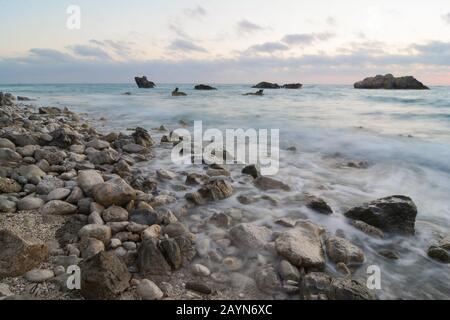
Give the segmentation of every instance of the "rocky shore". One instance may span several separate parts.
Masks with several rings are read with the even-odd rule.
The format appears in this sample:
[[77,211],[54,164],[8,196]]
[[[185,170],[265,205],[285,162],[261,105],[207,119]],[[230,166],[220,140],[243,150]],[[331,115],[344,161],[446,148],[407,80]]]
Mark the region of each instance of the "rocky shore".
[[[188,170],[177,171],[154,164],[180,141],[163,126],[150,130],[138,127],[128,132],[99,132],[94,119],[88,119],[65,108],[41,107],[19,103],[13,95],[0,93],[0,274],[0,299],[308,299],[377,299],[377,294],[367,288],[365,280],[354,277],[353,272],[365,264],[365,249],[340,232],[333,234],[320,225],[300,217],[283,217],[267,225],[255,224],[244,210],[231,207],[219,211],[214,205],[231,198],[244,205],[261,199],[273,201],[272,192],[287,194],[286,200],[308,208],[319,215],[335,215],[325,200],[310,194],[293,194],[290,186],[274,178],[261,176],[256,165],[243,166],[237,170],[220,164],[195,166]],[[357,204],[345,213],[350,225],[371,237],[378,239],[391,235],[413,236],[418,209],[411,198],[395,195],[364,204]],[[449,263],[450,237],[444,237],[427,251],[429,256],[441,263]],[[68,267],[78,265],[81,271],[81,290],[68,290]],[[239,193],[242,183],[258,190],[258,196]],[[395,252],[385,251],[386,256],[395,256]]]

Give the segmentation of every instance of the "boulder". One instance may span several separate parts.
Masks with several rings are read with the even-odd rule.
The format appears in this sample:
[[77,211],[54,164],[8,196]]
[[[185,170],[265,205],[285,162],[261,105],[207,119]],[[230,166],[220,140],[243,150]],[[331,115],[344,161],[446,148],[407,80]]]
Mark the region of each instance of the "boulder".
[[0,278],[21,276],[26,272],[37,267],[48,258],[48,249],[46,245],[36,240],[29,238],[24,238],[9,230],[4,229],[0,231]]
[[111,238],[112,234],[111,228],[109,226],[96,224],[91,224],[83,226],[78,232],[78,235],[80,239],[84,239],[93,238],[101,241],[106,245],[108,244]]
[[121,207],[117,206],[111,206],[103,211],[102,216],[103,220],[106,222],[119,222],[128,221],[128,211]]
[[49,193],[47,196],[47,201],[58,200],[63,200],[67,198],[70,195],[71,191],[70,189],[64,188],[57,188]]
[[172,270],[177,270],[181,268],[183,262],[180,248],[177,242],[173,239],[163,239],[159,244],[159,248],[166,260],[169,264],[171,266]]
[[333,262],[337,264],[341,262],[347,265],[358,264],[362,264],[365,258],[362,250],[357,246],[353,244],[348,240],[344,238],[338,237],[331,237],[326,240],[326,251],[328,256]]
[[197,85],[193,88],[196,90],[216,90],[218,89],[211,86],[202,84],[201,85]]
[[298,83],[292,83],[290,84],[284,84],[282,87],[282,88],[287,89],[300,89],[304,86],[302,84]]
[[391,74],[387,74],[385,75],[378,75],[374,77],[370,77],[363,80],[354,84],[354,88],[359,89],[403,89],[428,90],[429,88],[415,78],[411,76],[395,77]]
[[359,220],[380,229],[385,232],[402,234],[407,235],[411,235],[415,233],[415,222],[417,214],[417,208],[413,201],[408,197],[399,195],[397,196],[392,196],[376,200],[351,209],[345,213],[345,216],[351,219]]
[[230,229],[229,234],[233,244],[237,247],[242,248],[255,250],[265,248],[270,240],[272,233],[268,228],[262,226],[258,226],[250,223],[241,223]]
[[155,87],[155,83],[148,80],[146,76],[141,76],[143,77],[135,77],[135,81],[139,89],[140,88],[153,88]]
[[140,145],[146,148],[153,146],[155,143],[155,142],[149,134],[147,130],[143,128],[139,127],[137,127],[132,135],[136,144]]
[[327,215],[332,214],[333,212],[330,206],[321,198],[311,195],[306,195],[305,199],[307,207],[319,213]]
[[52,200],[44,205],[41,210],[42,215],[68,215],[76,213],[77,209],[77,206],[70,204],[70,203],[59,200]]
[[92,300],[108,300],[117,299],[130,285],[131,276],[124,262],[112,252],[101,252],[89,259],[84,261],[80,264],[81,274],[81,293],[84,298]]
[[185,195],[187,199],[197,204],[202,204],[208,201],[215,201],[222,200],[231,196],[234,192],[233,188],[231,184],[227,179],[221,178],[212,178],[197,191],[197,192]]
[[22,190],[22,186],[17,182],[16,181],[11,179],[5,178],[0,177],[0,193],[17,193],[21,191]]
[[254,183],[256,187],[264,191],[273,190],[278,190],[291,191],[290,187],[286,184],[282,182],[269,177],[261,176],[254,180]]
[[115,164],[120,158],[120,157],[119,153],[115,150],[111,148],[106,148],[108,149],[98,150],[94,149],[90,152],[86,154],[90,162],[96,165]]
[[149,275],[165,275],[170,274],[171,267],[166,260],[164,256],[158,247],[158,243],[156,239],[149,238],[142,242],[138,250],[137,267],[138,265],[139,270],[144,276]]
[[105,244],[101,241],[97,239],[93,238],[85,238],[81,241],[80,245],[81,257],[84,259],[88,259],[94,256],[103,251],[105,251]]
[[266,82],[261,82],[251,88],[266,89],[279,89],[281,88],[278,84],[274,83]]
[[247,175],[251,175],[254,179],[258,178],[260,175],[260,173],[256,166],[257,165],[249,165],[244,168],[243,167],[242,173]]
[[76,144],[77,145],[81,144],[78,134],[77,134],[72,131],[68,129],[61,128],[56,130],[51,133],[52,139],[49,145],[58,147],[63,148],[63,149],[68,148],[72,145]]
[[95,201],[105,207],[109,207],[113,205],[124,206],[136,198],[136,193],[134,189],[127,184],[123,179],[119,178],[114,178],[104,183],[98,184],[93,187],[92,192]]
[[433,259],[442,263],[449,264],[450,264],[450,255],[448,251],[441,247],[433,246],[432,246],[428,249],[427,253],[429,257]]
[[86,195],[90,195],[91,192],[93,187],[104,182],[102,175],[97,171],[95,170],[80,170],[78,173],[78,179],[77,177],[78,184],[83,191]]
[[322,269],[325,265],[325,258],[324,251],[321,240],[321,236],[323,232],[322,228],[308,221],[298,221],[295,227],[284,232],[275,240],[275,247],[278,254],[286,259],[295,266],[301,267]]

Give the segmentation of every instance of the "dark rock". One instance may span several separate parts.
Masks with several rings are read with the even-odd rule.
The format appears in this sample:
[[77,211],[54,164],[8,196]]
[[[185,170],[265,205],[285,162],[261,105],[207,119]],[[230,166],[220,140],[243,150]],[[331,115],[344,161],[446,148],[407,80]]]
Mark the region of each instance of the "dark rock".
[[306,206],[311,209],[319,213],[328,215],[333,213],[333,211],[329,205],[321,198],[311,195],[307,195],[306,198]]
[[0,279],[6,277],[15,277],[23,275],[24,273],[37,267],[48,258],[48,249],[46,245],[37,240],[29,238],[24,238],[16,234],[9,230],[4,229],[0,231]]
[[250,175],[254,178],[256,179],[257,178],[260,176],[259,170],[257,169],[256,165],[247,165],[242,171],[243,174]]
[[39,108],[39,114],[54,115],[58,115],[62,113],[62,110],[56,107],[43,107]]
[[177,270],[181,268],[182,264],[182,260],[181,251],[179,246],[177,242],[173,239],[164,239],[160,242],[159,247],[160,249],[166,259],[166,260],[172,268],[173,270]]
[[112,252],[102,252],[89,259],[84,261],[80,264],[81,272],[81,293],[84,298],[94,300],[106,300],[115,299],[130,286],[129,281],[131,280],[131,276],[124,262]]
[[188,200],[197,204],[202,204],[208,201],[216,201],[224,199],[230,197],[233,193],[233,188],[231,184],[228,180],[221,178],[213,178],[199,189],[197,192],[185,195]]
[[148,80],[146,76],[142,76],[144,77],[135,77],[135,81],[138,87],[141,88],[153,88],[155,87],[155,83]]
[[52,139],[52,140],[49,144],[49,145],[54,146],[56,146],[64,149],[69,147],[74,144],[81,144],[80,140],[77,134],[69,130],[61,128],[56,130],[51,133]]
[[395,77],[391,74],[386,74],[385,76],[381,75],[378,75],[374,77],[370,77],[363,80],[354,84],[355,89],[423,89],[428,90],[429,88],[411,76],[399,77]]
[[200,84],[202,85],[197,85],[195,86],[195,90],[216,90],[218,89],[211,86],[207,85]]
[[161,251],[159,250],[157,240],[151,238],[142,242],[139,248],[138,252],[137,265],[139,270],[144,276],[149,275],[165,275],[170,274],[171,268]]
[[187,96],[187,94],[183,92],[179,91],[179,88],[175,88],[174,92],[173,90],[172,92],[172,96]]
[[129,221],[142,225],[146,225],[150,226],[156,223],[158,218],[157,214],[153,211],[151,211],[147,209],[137,209],[132,211],[129,217]]
[[301,89],[303,85],[299,83],[294,83],[290,84],[284,84],[282,87],[282,88],[287,89]]
[[380,199],[362,205],[362,206],[351,209],[345,213],[345,216],[352,219],[363,221],[386,232],[410,235],[415,234],[415,221],[417,214],[417,208],[411,198],[404,196],[392,196]]
[[255,186],[264,191],[271,190],[279,190],[290,191],[290,187],[284,183],[282,182],[269,177],[261,176],[257,178],[254,181]]
[[246,96],[263,96],[264,94],[264,90],[258,90],[257,92],[253,93],[246,93],[242,95]]
[[254,88],[263,89],[279,89],[281,88],[278,84],[274,83],[265,82],[261,82],[256,85],[252,87]]
[[136,144],[140,145],[146,148],[153,146],[155,143],[155,142],[149,134],[147,130],[143,128],[139,127],[137,127],[132,135]]
[[208,295],[212,293],[212,289],[205,284],[203,283],[195,282],[189,281],[191,282],[187,282],[185,286],[186,289],[189,290],[195,291],[203,294],[207,294]]
[[450,255],[448,251],[440,247],[435,246],[431,246],[428,250],[427,253],[429,257],[433,259],[442,263],[449,264],[450,262]]

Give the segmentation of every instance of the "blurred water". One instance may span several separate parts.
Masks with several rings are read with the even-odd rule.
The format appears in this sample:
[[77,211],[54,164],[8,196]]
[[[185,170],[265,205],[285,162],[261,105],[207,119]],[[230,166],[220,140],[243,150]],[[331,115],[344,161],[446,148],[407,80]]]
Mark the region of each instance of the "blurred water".
[[[378,263],[382,269],[382,298],[450,299],[450,267],[430,260],[426,254],[427,248],[437,240],[437,234],[450,234],[450,87],[434,87],[428,91],[355,90],[348,86],[331,86],[307,85],[301,90],[266,90],[263,97],[242,96],[242,93],[256,91],[247,85],[217,85],[218,91],[194,91],[193,85],[179,84],[161,85],[154,89],[137,89],[133,84],[115,85],[1,85],[0,90],[39,99],[33,103],[40,105],[66,106],[78,112],[85,112],[96,119],[106,117],[105,127],[124,130],[139,125],[150,129],[163,124],[172,129],[177,128],[179,119],[191,123],[195,120],[202,120],[205,127],[228,128],[279,128],[281,152],[278,178],[290,184],[294,190],[289,194],[275,193],[281,204],[277,206],[256,204],[243,206],[234,198],[213,205],[214,209],[220,210],[232,207],[242,207],[249,213],[247,218],[258,223],[273,225],[274,218],[298,212],[325,226],[331,231],[344,230],[348,237],[363,247],[367,258],[365,266]],[[342,215],[346,209],[362,202],[394,194],[404,194],[412,197],[419,209],[416,236],[408,238],[398,237],[375,241],[350,227]],[[337,213],[326,218],[289,202],[286,196],[301,192],[308,192],[325,198]],[[376,252],[381,248],[392,248],[399,252],[401,259],[395,262],[383,258]],[[367,161],[370,165],[368,169],[357,169],[344,166],[349,161]],[[163,164],[179,171],[170,161],[169,150],[165,157],[160,157],[153,165]],[[170,93],[177,85],[188,97],[171,98]],[[365,269],[363,265],[355,275],[365,278]],[[256,192],[242,184],[240,192]],[[297,152],[286,151],[289,146],[296,146]],[[123,92],[131,92],[131,96],[123,96]]]

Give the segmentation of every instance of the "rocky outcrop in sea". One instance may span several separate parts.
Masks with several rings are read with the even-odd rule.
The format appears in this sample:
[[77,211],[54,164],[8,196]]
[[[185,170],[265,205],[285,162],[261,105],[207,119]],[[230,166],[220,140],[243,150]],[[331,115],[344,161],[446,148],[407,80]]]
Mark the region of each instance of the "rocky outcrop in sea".
[[385,75],[378,75],[374,77],[365,78],[365,79],[354,84],[354,88],[359,89],[401,89],[428,90],[429,88],[415,78],[411,76],[395,77],[391,74],[387,74]]

